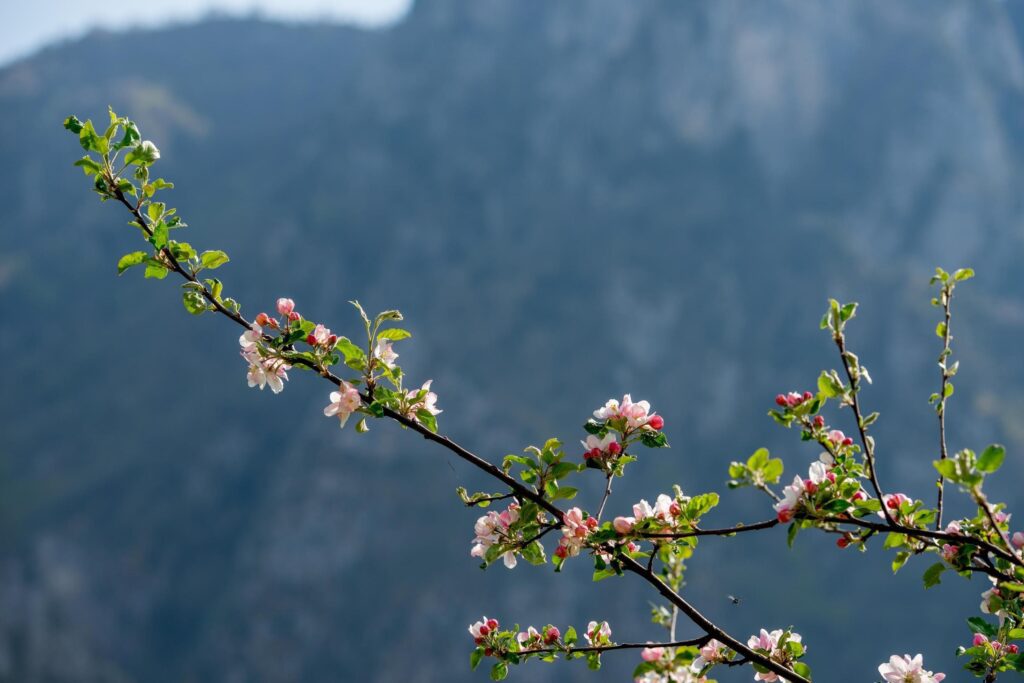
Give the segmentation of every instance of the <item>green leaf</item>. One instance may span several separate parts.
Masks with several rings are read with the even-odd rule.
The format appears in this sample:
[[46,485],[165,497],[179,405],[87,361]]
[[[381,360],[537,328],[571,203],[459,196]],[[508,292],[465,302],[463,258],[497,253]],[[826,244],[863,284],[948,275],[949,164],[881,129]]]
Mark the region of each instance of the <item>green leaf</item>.
[[935,330],[936,334],[940,339],[944,339],[946,335],[947,327],[945,322],[941,320],[937,325]]
[[760,470],[768,463],[770,456],[768,449],[763,447],[756,450],[748,459],[746,463],[748,468],[755,471]]
[[103,172],[103,166],[89,156],[84,156],[73,164],[76,166],[82,168],[82,169],[86,176],[95,176]]
[[900,551],[893,560],[891,565],[893,573],[897,573],[906,563],[909,559],[910,553],[906,551]]
[[657,448],[668,447],[667,437],[663,432],[657,431],[643,431],[641,434],[641,441],[643,445],[649,448]]
[[491,680],[498,681],[505,679],[508,674],[508,665],[503,661],[499,661],[493,665],[490,674]]
[[120,275],[128,269],[141,264],[145,261],[148,255],[146,252],[140,251],[136,251],[124,255],[118,260],[117,267],[118,275]]
[[63,127],[69,131],[76,135],[80,134],[83,127],[82,123],[76,116],[72,115],[64,119]]
[[378,339],[383,339],[393,341],[397,341],[411,337],[411,333],[406,330],[397,328],[391,328],[379,332],[377,336]]
[[571,500],[577,495],[578,489],[573,487],[565,486],[557,488],[551,498],[553,501],[562,499]]
[[202,252],[200,259],[202,266],[207,269],[215,269],[226,263],[230,260],[228,256],[225,252],[218,250],[211,250]]
[[190,314],[197,315],[204,313],[207,309],[206,302],[202,295],[195,291],[190,289],[183,292],[183,304],[185,308]]
[[991,624],[984,619],[976,616],[967,619],[970,630],[974,633],[980,633],[990,638],[997,636],[998,629],[995,625]]
[[987,447],[979,456],[977,462],[977,468],[981,471],[987,473],[992,473],[998,470],[1004,461],[1005,455],[1005,447],[995,444]]
[[145,278],[160,279],[164,279],[167,275],[169,271],[164,266],[152,259],[148,259],[144,274]]
[[974,277],[975,273],[973,269],[969,268],[960,268],[954,272],[953,276],[954,280],[958,282],[965,281]]
[[483,648],[479,648],[474,649],[470,656],[470,660],[471,670],[475,670],[478,666],[482,659],[484,655]]
[[417,421],[431,432],[436,433],[437,431],[437,425],[436,416],[424,408],[422,408],[417,411],[416,415]]
[[951,459],[933,461],[933,465],[940,475],[954,482],[958,481],[958,475],[955,461]]
[[762,471],[762,478],[768,483],[777,483],[781,477],[784,471],[784,466],[783,461],[779,458],[773,458],[768,461]]
[[149,240],[156,249],[160,250],[167,246],[168,242],[168,228],[165,222],[161,221],[152,226],[152,235]]
[[938,584],[939,584],[942,573],[946,570],[946,566],[942,563],[938,562],[929,567],[923,574],[923,581],[926,589]]

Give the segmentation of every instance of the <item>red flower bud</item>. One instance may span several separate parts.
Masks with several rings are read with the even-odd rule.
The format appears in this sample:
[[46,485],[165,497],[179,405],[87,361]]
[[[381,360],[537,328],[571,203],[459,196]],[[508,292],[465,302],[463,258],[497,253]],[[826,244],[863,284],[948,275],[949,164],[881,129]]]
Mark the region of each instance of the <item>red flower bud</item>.
[[615,455],[621,452],[622,448],[618,442],[611,442],[608,446],[608,450],[611,454]]
[[313,334],[309,334],[306,339],[307,343],[312,346],[316,346],[317,342],[316,338]]
[[841,536],[836,542],[836,544],[839,548],[844,549],[850,544],[850,539],[845,536]]
[[824,427],[825,423],[823,416],[819,415],[815,417],[814,422],[815,427],[821,428]]
[[545,640],[547,644],[555,643],[560,637],[560,632],[558,628],[553,626],[545,631]]
[[489,619],[486,624],[487,627],[492,630],[496,630],[499,626],[499,622],[495,619]]
[[493,652],[494,651],[490,648],[486,648],[484,651],[485,656],[489,656],[488,657],[492,656]]
[[331,334],[328,339],[328,344],[332,347],[337,343],[338,339],[337,335]]
[[482,625],[479,629],[479,634],[480,632],[481,636],[485,636],[489,634],[490,630],[488,626],[486,625]]
[[787,403],[786,397],[782,394],[778,394],[775,399],[775,401],[779,406],[786,407]]
[[803,394],[803,399],[804,401],[809,400],[813,398],[813,394],[809,391],[805,391]]
[[654,430],[662,430],[664,426],[665,422],[661,415],[654,415],[648,420],[647,424],[651,426]]
[[301,319],[300,313],[293,311],[292,312],[288,314],[288,320],[291,321],[296,321]]
[[842,442],[843,447],[844,446],[849,446],[853,444],[854,443],[852,438],[850,437],[846,437]]
[[255,320],[256,324],[262,326],[266,326],[270,320],[268,315],[262,312],[257,315]]

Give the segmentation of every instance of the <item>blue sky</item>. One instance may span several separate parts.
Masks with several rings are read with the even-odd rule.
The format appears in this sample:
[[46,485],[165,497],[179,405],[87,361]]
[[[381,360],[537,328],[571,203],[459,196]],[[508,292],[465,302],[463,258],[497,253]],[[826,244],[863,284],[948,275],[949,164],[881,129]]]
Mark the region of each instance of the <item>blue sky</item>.
[[168,23],[194,20],[212,12],[245,15],[255,13],[265,17],[296,21],[324,20],[372,25],[386,24],[400,18],[408,9],[412,0],[151,0],[111,3],[77,0],[0,0],[0,67],[51,43],[66,38],[77,37],[94,28],[120,29],[135,26],[157,26]]

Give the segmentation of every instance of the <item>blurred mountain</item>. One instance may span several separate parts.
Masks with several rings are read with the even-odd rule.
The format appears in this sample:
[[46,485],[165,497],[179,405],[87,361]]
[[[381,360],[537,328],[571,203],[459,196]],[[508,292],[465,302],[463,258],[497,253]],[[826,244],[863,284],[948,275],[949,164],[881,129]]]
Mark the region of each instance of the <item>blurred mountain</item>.
[[[593,586],[583,560],[561,575],[533,567],[480,571],[468,554],[474,514],[458,504],[453,488],[487,486],[475,473],[407,433],[380,422],[363,438],[320,416],[328,391],[297,372],[280,397],[246,389],[234,328],[212,317],[186,317],[172,285],[114,273],[117,256],[138,246],[122,212],[97,202],[73,162],[80,150],[59,125],[69,113],[103,119],[108,105],[135,118],[164,153],[160,164],[195,246],[226,249],[233,257],[222,278],[250,315],[290,295],[305,315],[352,335],[359,324],[346,300],[402,309],[415,336],[398,349],[410,378],[435,380],[444,431],[492,460],[555,435],[574,448],[590,410],[624,391],[649,400],[666,418],[673,449],[643,457],[617,492],[613,510],[681,483],[687,491],[722,490],[728,462],[766,444],[797,472],[818,454],[764,417],[776,392],[807,387],[837,359],[817,324],[828,296],[862,301],[850,341],[876,379],[864,399],[883,414],[877,428],[884,485],[930,498],[937,436],[927,397],[937,386],[935,323],[927,282],[934,266],[974,266],[980,277],[958,290],[953,331],[962,369],[949,413],[953,449],[1004,441],[1012,452],[993,496],[1021,504],[1024,304],[1022,206],[1024,71],[1022,5],[994,0],[804,3],[431,0],[390,29],[374,31],[221,19],[156,31],[100,34],[50,48],[0,71],[0,356],[6,359],[0,411],[0,681],[469,681],[467,624],[486,612],[508,623],[567,623],[607,617],[621,641],[661,637],[646,617],[648,593],[630,577]],[[951,579],[925,593],[918,560],[892,579],[884,551],[842,554],[828,539],[805,534],[787,551],[782,532],[755,539],[705,541],[691,564],[687,596],[737,634],[792,624],[804,635],[818,680],[873,680],[876,664],[893,652],[924,652],[929,665],[961,680],[953,653],[985,584]],[[519,680],[627,680],[633,659],[608,657],[600,675],[568,663],[514,671]],[[763,499],[726,492],[715,522],[761,519],[772,514]],[[592,505],[601,484],[595,480],[580,502]],[[749,671],[731,671],[722,681],[749,680]]]

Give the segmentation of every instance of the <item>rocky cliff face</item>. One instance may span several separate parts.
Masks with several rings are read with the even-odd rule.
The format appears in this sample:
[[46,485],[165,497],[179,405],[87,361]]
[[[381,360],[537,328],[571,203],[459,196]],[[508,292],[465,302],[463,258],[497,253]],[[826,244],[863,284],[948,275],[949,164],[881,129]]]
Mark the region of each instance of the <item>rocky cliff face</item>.
[[[483,483],[451,459],[383,423],[361,440],[318,416],[327,393],[301,376],[278,398],[245,389],[233,330],[214,320],[184,317],[171,286],[114,275],[114,262],[134,244],[116,209],[96,204],[71,162],[77,150],[58,128],[67,113],[102,117],[107,103],[137,118],[164,153],[163,169],[196,244],[225,248],[234,257],[223,278],[251,314],[285,294],[336,329],[354,329],[347,299],[404,309],[415,337],[400,353],[414,379],[435,378],[445,431],[492,459],[555,435],[573,444],[590,409],[624,390],[649,399],[666,415],[674,448],[639,462],[620,492],[623,506],[680,482],[688,491],[722,487],[727,462],[767,444],[798,471],[814,456],[763,417],[776,391],[811,385],[819,367],[835,362],[816,324],[827,295],[863,301],[852,339],[877,381],[866,397],[881,412],[882,475],[889,486],[928,496],[933,448],[934,322],[925,282],[933,265],[973,265],[981,276],[964,289],[956,342],[963,362],[952,411],[954,448],[1004,441],[1021,453],[1023,290],[1016,268],[1021,259],[1022,77],[1018,8],[1001,2],[687,3],[556,2],[420,2],[404,22],[383,32],[225,20],[140,34],[100,34],[53,48],[0,71],[0,356],[6,359],[0,416],[0,680],[107,681],[470,680],[463,628],[482,611],[521,623],[609,618],[621,639],[658,638],[644,616],[646,593],[628,580],[591,586],[584,561],[561,577],[536,569],[478,571],[468,555],[473,515],[459,506],[452,489]],[[691,565],[690,596],[737,632],[793,623],[804,633],[819,677],[864,680],[890,651],[924,651],[938,669],[955,671],[950,653],[966,632],[949,614],[967,614],[984,586],[949,580],[925,595],[913,565],[892,581],[882,552],[842,558],[827,539],[801,538],[791,552],[778,534],[754,542],[707,541]],[[720,522],[769,515],[753,495],[728,494]],[[882,620],[863,608],[869,597],[907,604],[907,620]],[[533,680],[591,678],[568,664],[519,672]],[[609,658],[601,679],[626,678],[633,662]],[[998,494],[1020,504],[1020,491],[1008,486]]]

